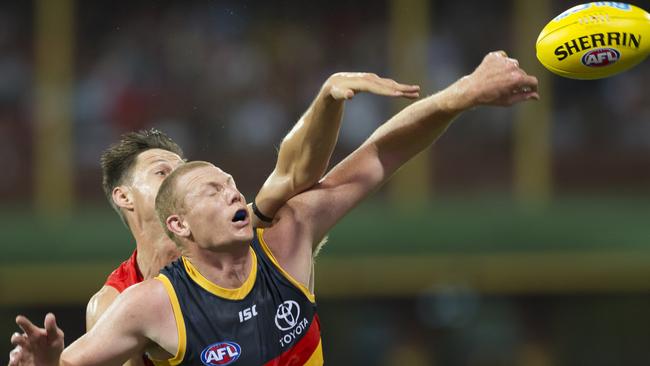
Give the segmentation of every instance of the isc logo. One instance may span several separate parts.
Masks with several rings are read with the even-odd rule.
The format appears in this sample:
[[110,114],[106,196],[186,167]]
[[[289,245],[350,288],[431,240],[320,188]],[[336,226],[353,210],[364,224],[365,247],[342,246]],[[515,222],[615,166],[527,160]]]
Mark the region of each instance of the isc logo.
[[240,323],[249,320],[253,317],[258,315],[258,314],[256,310],[256,305],[252,305],[254,306],[245,309],[241,311],[239,311],[239,317]]
[[231,342],[219,342],[206,347],[201,354],[201,360],[203,364],[207,366],[227,365],[236,361],[241,356],[241,347],[237,343]]
[[618,50],[611,48],[599,48],[590,51],[584,54],[581,60],[582,64],[589,67],[598,67],[607,66],[614,63],[619,60],[620,56],[620,52]]

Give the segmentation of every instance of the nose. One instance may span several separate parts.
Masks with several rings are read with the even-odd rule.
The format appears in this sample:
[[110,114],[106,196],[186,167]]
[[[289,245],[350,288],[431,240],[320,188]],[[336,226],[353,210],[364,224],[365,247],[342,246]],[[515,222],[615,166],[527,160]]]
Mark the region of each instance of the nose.
[[227,195],[227,203],[230,205],[241,202],[242,200],[242,196],[240,192],[236,189],[232,188],[228,188]]

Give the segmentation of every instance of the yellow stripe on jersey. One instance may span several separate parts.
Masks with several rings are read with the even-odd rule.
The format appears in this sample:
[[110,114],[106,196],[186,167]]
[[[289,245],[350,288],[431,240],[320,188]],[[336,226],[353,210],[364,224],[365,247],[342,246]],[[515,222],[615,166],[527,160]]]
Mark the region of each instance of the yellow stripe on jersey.
[[155,365],[160,366],[169,366],[167,365],[175,366],[180,364],[184,357],[186,349],[186,331],[183,316],[176,293],[169,279],[164,274],[160,274],[154,278],[159,280],[164,286],[168,294],[172,307],[177,327],[178,343],[177,352],[173,358],[166,360],[159,360],[149,357]]
[[310,357],[305,363],[304,366],[320,366],[324,364],[324,360],[322,352],[322,342],[320,339],[318,345],[316,349]]
[[233,300],[242,300],[250,293],[255,283],[257,272],[257,257],[253,249],[250,247],[250,252],[252,256],[252,264],[250,274],[243,284],[239,288],[231,289],[222,287],[215,284],[204,277],[192,264],[186,257],[182,257],[182,261],[189,276],[200,286],[207,291],[222,298]]
[[264,240],[263,236],[264,228],[257,228],[257,234],[263,250],[267,255],[275,266],[282,274],[288,280],[295,286],[302,291],[307,298],[313,303],[315,302],[315,296],[306,286],[295,279],[281,267],[279,263],[272,253],[270,249]]

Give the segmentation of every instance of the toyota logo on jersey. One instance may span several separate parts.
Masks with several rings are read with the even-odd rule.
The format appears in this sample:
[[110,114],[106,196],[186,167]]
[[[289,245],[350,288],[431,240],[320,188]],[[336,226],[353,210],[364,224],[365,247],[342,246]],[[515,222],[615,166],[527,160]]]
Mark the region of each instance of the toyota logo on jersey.
[[295,301],[291,300],[287,300],[278,306],[276,313],[275,320],[276,325],[280,330],[285,331],[291,329],[296,326],[298,322],[300,314],[300,308],[299,304]]
[[220,342],[208,346],[201,352],[201,361],[206,366],[218,366],[228,365],[236,361],[241,356],[241,348],[236,342]]

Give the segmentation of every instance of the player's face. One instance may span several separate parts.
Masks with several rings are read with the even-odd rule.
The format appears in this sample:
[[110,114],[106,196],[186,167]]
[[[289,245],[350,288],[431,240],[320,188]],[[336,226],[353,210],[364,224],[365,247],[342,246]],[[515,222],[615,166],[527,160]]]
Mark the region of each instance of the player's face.
[[178,192],[185,195],[181,200],[183,207],[183,218],[189,226],[194,241],[202,248],[216,248],[234,244],[247,243],[253,238],[252,224],[248,214],[245,198],[238,190],[232,177],[215,166],[203,166],[189,171],[177,181]]
[[149,149],[139,154],[133,167],[131,173],[131,181],[129,185],[133,196],[134,208],[139,220],[147,222],[152,220],[155,224],[159,224],[155,211],[155,199],[159,188],[165,178],[175,169],[183,163],[183,160],[176,154],[166,150],[158,149]]

